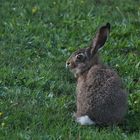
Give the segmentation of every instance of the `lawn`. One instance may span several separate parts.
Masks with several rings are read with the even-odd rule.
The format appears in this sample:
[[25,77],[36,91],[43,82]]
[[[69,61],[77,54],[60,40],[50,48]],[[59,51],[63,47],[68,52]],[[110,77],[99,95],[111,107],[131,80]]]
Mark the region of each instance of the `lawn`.
[[[136,140],[140,139],[140,0],[55,0],[0,0],[0,140],[85,140]],[[104,48],[100,51],[104,63],[117,70],[122,79],[124,85],[129,93],[129,110],[122,125],[111,127],[106,127],[102,128],[95,126],[80,126],[72,119],[72,115],[76,107],[76,95],[75,93],[76,81],[72,74],[65,68],[65,62],[72,52],[73,52],[79,48],[87,47],[92,39],[97,29],[106,22],[110,22],[112,26],[110,36]]]

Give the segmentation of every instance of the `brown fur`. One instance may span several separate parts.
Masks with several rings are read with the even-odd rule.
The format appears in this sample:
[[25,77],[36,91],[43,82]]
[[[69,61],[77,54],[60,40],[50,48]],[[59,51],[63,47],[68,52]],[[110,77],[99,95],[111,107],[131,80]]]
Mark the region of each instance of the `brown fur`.
[[[81,49],[71,55],[67,62],[68,67],[69,67],[74,74],[77,79],[77,86],[76,90],[77,94],[77,108],[76,117],[80,117],[86,115],[87,115],[94,121],[98,124],[103,124],[108,125],[118,123],[123,120],[125,114],[127,110],[127,93],[123,90],[121,81],[119,77],[116,72],[106,66],[102,64],[99,58],[99,54],[97,52],[104,44],[106,40],[109,33],[110,28],[110,24],[109,23],[104,26],[101,27],[94,40],[92,44],[89,48]],[[80,59],[82,60],[77,60],[77,55],[81,54],[82,52],[83,58]]]

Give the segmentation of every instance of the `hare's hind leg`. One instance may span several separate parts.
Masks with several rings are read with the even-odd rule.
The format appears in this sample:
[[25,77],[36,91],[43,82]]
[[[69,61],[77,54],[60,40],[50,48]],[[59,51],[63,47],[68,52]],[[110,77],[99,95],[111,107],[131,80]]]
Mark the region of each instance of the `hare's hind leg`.
[[82,125],[95,125],[95,122],[90,119],[87,115],[79,117],[76,118],[76,122],[80,123]]

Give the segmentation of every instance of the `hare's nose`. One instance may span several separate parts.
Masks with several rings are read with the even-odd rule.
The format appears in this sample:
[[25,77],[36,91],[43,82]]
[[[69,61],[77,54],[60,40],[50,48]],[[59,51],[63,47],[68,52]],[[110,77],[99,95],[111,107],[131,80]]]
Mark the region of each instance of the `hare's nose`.
[[68,67],[70,64],[70,62],[67,62]]
[[70,66],[70,62],[66,62],[66,67]]

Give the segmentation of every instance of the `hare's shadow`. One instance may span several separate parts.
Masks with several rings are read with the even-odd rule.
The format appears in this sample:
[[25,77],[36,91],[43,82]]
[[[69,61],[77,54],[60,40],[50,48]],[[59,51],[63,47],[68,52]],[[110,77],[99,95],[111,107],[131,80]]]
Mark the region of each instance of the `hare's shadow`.
[[122,128],[124,132],[131,133],[129,134],[134,133],[135,133],[140,131],[140,110],[139,112],[135,112],[131,113],[133,112],[127,114],[126,117],[126,118],[123,124],[120,125],[120,128]]

